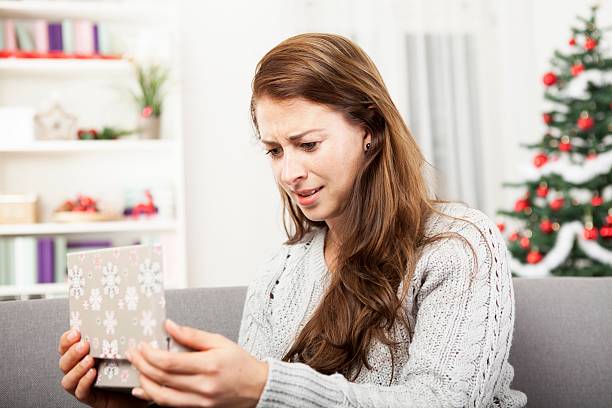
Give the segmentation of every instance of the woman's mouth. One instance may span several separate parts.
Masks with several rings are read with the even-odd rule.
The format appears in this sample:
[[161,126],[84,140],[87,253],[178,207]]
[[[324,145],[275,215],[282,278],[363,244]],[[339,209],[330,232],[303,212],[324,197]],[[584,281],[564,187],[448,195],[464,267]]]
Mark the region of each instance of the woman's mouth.
[[323,186],[316,188],[304,195],[296,193],[294,194],[297,196],[299,204],[302,206],[309,206],[315,203],[320,195],[320,192],[322,188],[323,190]]

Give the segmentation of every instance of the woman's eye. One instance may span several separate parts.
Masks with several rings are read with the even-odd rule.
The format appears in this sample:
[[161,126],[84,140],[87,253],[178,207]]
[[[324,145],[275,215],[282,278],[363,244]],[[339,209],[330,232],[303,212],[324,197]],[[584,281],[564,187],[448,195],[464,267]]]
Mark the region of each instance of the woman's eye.
[[279,150],[281,149],[277,148],[274,148],[267,151],[266,154],[269,154],[274,157],[278,156],[280,154]]
[[306,143],[302,143],[301,146],[303,147],[307,150],[312,150],[316,147],[318,142],[310,142]]

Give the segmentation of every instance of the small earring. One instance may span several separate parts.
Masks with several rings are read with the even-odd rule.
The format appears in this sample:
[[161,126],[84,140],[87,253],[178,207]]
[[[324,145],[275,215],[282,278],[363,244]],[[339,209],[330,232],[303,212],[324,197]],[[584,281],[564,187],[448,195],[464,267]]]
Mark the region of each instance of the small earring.
[[366,151],[370,150],[371,146],[371,143],[367,143],[366,146]]

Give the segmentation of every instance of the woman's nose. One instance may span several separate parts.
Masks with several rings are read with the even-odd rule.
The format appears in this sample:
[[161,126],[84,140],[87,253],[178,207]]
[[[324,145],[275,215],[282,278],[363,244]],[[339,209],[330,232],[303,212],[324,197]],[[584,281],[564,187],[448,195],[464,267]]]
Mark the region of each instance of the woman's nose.
[[291,186],[301,179],[304,179],[306,176],[306,171],[304,166],[298,158],[290,154],[286,154],[283,158],[281,178],[282,182],[286,185]]

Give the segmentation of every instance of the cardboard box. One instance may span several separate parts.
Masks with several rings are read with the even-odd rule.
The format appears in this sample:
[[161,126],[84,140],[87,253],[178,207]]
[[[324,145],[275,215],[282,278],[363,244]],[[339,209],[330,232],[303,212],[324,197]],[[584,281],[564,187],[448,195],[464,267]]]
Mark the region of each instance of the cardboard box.
[[0,224],[18,224],[37,223],[37,206],[38,200],[36,194],[12,194],[0,193]]

